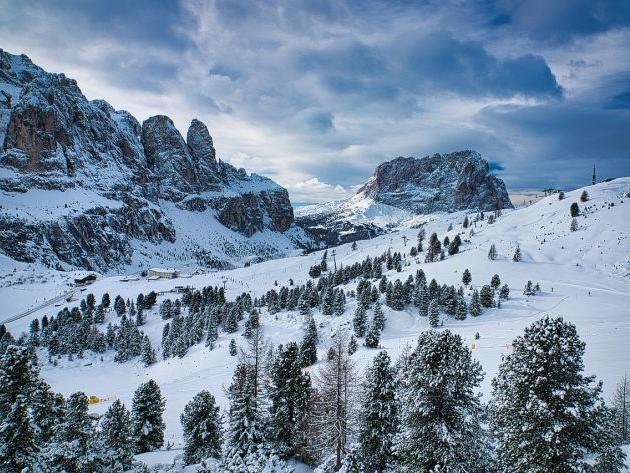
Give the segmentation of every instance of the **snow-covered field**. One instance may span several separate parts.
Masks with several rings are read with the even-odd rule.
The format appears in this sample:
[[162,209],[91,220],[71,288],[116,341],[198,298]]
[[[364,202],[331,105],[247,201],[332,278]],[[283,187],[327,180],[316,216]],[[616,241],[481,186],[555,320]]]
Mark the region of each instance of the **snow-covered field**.
[[[553,195],[524,208],[504,212],[493,225],[487,219],[474,225],[474,237],[461,227],[465,212],[432,215],[425,219],[427,238],[434,230],[441,240],[448,234],[452,239],[458,231],[464,241],[460,253],[437,263],[424,263],[424,257],[413,258],[408,255],[408,248],[415,243],[418,230],[405,222],[395,232],[358,243],[357,250],[346,244],[335,249],[337,265],[347,265],[392,249],[406,254],[401,273],[387,272],[388,278],[404,280],[419,269],[440,283],[460,285],[463,270],[467,267],[472,274],[472,286],[478,288],[488,283],[495,272],[511,288],[510,299],[499,309],[488,309],[479,317],[458,321],[445,318],[443,326],[462,335],[485,370],[486,376],[480,388],[484,400],[488,401],[491,382],[502,356],[510,351],[510,343],[527,326],[545,314],[562,316],[576,324],[580,335],[587,345],[585,358],[586,370],[604,382],[604,396],[610,397],[618,380],[630,367],[630,200],[626,195],[630,187],[630,177],[586,188],[591,198],[586,204],[579,201],[582,189],[566,193],[564,201]],[[217,347],[211,352],[201,344],[191,348],[185,358],[171,358],[146,368],[138,361],[116,364],[111,351],[102,357],[89,354],[83,359],[61,362],[56,367],[43,361],[42,373],[54,389],[66,394],[81,390],[110,400],[91,407],[95,412],[104,412],[114,398],[120,398],[130,407],[133,392],[140,383],[152,378],[157,381],[166,400],[166,440],[178,448],[182,442],[179,416],[187,402],[203,388],[212,392],[222,407],[228,407],[224,390],[230,380],[237,361],[227,353],[231,337],[242,343],[240,335],[220,333]],[[203,287],[210,285],[225,286],[229,299],[247,291],[258,297],[275,285],[287,285],[290,277],[298,284],[308,281],[308,268],[322,259],[322,251],[306,255],[268,261],[248,267],[169,280],[141,280],[122,282],[121,276],[101,277],[83,293],[76,292],[74,306],[90,291],[100,300],[103,293],[131,298],[150,291],[165,292],[157,301],[177,296],[170,292],[177,286]],[[3,258],[0,263],[5,270],[0,280],[1,320],[66,291],[75,273],[48,272]],[[406,344],[413,344],[429,323],[412,310],[394,311],[386,308],[387,323],[380,343],[394,359]],[[263,312],[261,318],[266,336],[275,344],[302,339],[304,321],[297,312],[282,312],[273,316]],[[356,302],[350,298],[343,317],[315,315],[321,338],[319,354],[322,359],[327,348],[330,334],[341,325],[350,325]],[[151,339],[153,345],[159,348],[164,321],[153,310],[142,329]],[[50,306],[7,326],[14,335],[25,329],[34,316],[55,315],[61,307]],[[577,232],[570,231],[569,205],[577,201],[582,211]],[[353,356],[360,367],[365,367],[377,351],[361,347]],[[540,284],[541,294],[525,297],[521,291],[528,280]],[[512,262],[512,256],[518,243],[524,257],[521,263]],[[488,260],[487,253],[493,242],[500,257],[494,261]],[[159,454],[169,463],[172,452]],[[329,267],[334,264],[329,249]],[[148,461],[161,462],[156,456]],[[117,318],[109,313],[108,321]],[[345,288],[353,289],[356,282]]]

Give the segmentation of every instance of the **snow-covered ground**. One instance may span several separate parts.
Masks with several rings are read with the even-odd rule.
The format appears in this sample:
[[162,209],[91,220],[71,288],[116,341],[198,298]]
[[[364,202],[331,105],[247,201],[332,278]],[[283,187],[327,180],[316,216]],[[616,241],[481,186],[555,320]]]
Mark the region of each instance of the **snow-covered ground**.
[[[437,214],[414,220],[425,220],[427,237],[435,231],[441,240],[448,234],[452,239],[458,231],[464,241],[460,253],[437,263],[424,263],[424,257],[414,259],[408,255],[409,247],[415,243],[418,230],[410,227],[409,221],[394,232],[358,243],[356,251],[348,244],[336,248],[336,265],[347,265],[384,252],[389,248],[406,254],[402,273],[386,272],[388,278],[404,280],[419,269],[439,282],[459,286],[464,268],[470,269],[475,288],[488,283],[495,272],[511,288],[510,299],[499,309],[488,309],[479,317],[458,321],[445,318],[444,326],[462,335],[485,370],[486,376],[480,388],[484,401],[489,399],[491,382],[502,356],[510,352],[510,342],[522,333],[524,328],[545,314],[562,316],[576,324],[580,335],[587,345],[585,359],[586,371],[604,381],[604,396],[609,399],[617,382],[630,367],[630,201],[625,195],[630,188],[630,177],[586,188],[591,198],[585,204],[578,200],[583,189],[568,192],[561,202],[555,194],[528,207],[506,212],[493,224],[478,222],[471,237],[461,226],[465,213]],[[242,343],[240,335],[220,333],[218,346],[211,352],[201,344],[191,348],[185,358],[171,358],[146,368],[136,361],[120,364],[113,362],[113,353],[60,362],[58,366],[43,363],[42,373],[55,389],[66,395],[78,390],[110,399],[91,408],[96,412],[105,412],[112,399],[119,398],[130,406],[133,393],[140,383],[152,378],[157,381],[166,399],[166,440],[178,448],[182,441],[179,416],[187,402],[203,388],[212,392],[222,407],[227,407],[224,389],[229,383],[237,360],[227,353],[231,337]],[[135,297],[139,292],[170,291],[179,286],[203,287],[209,285],[224,286],[230,299],[246,291],[257,297],[273,287],[276,280],[281,287],[291,278],[298,284],[307,282],[309,267],[321,260],[322,252],[268,261],[248,267],[168,280],[121,281],[121,276],[101,277],[83,293],[77,292],[73,306],[89,291],[99,299],[106,291],[112,296]],[[48,272],[15,262],[16,272],[6,272],[0,279],[0,297],[3,302],[1,320],[67,290],[69,281],[75,274]],[[420,332],[429,325],[411,309],[398,312],[386,308],[387,323],[381,339],[382,346],[395,358],[407,344],[414,344]],[[261,318],[266,336],[275,344],[301,340],[304,320],[295,312],[282,312],[273,316],[264,312]],[[330,335],[337,327],[350,324],[356,301],[349,298],[346,313],[341,317],[316,315],[322,340],[319,345],[320,359],[324,356]],[[163,322],[154,310],[142,328],[151,339],[154,346],[159,347]],[[14,334],[26,329],[32,317],[56,314],[60,307],[51,306],[7,325]],[[582,211],[577,232],[570,232],[569,205],[577,201]],[[364,367],[378,351],[361,347],[353,356],[360,367]],[[539,295],[527,297],[521,293],[528,280],[539,283],[542,290]],[[486,257],[491,243],[496,245],[500,257],[493,262]],[[518,243],[524,260],[516,264],[511,258]],[[173,292],[158,297],[158,304],[166,297],[177,297]],[[0,261],[3,268],[10,268],[12,261]],[[334,264],[329,249],[329,268]],[[170,460],[172,452],[162,453]]]

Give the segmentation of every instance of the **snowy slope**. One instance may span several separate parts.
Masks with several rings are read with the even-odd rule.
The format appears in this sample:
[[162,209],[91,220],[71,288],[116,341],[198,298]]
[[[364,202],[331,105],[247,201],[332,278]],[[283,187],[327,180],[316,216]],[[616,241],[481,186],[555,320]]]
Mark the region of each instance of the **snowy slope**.
[[[464,268],[471,270],[474,288],[488,283],[495,272],[511,287],[511,298],[499,309],[488,309],[479,317],[460,321],[446,319],[443,326],[463,335],[487,374],[480,388],[484,400],[489,400],[490,382],[495,374],[502,355],[509,353],[511,341],[544,314],[562,316],[576,324],[580,335],[587,345],[585,361],[587,371],[604,381],[604,396],[610,396],[618,380],[628,368],[630,328],[630,198],[624,197],[630,188],[630,177],[586,188],[591,197],[587,203],[579,203],[580,189],[568,193],[562,202],[554,194],[526,208],[505,211],[493,225],[486,220],[475,224],[473,237],[460,226],[466,211],[427,216],[426,235],[435,231],[442,240],[447,233],[452,238],[459,231],[464,242],[460,253],[435,264],[405,256],[402,273],[387,272],[388,278],[404,280],[420,268],[440,283],[459,285]],[[221,333],[217,349],[210,351],[202,345],[194,346],[183,359],[171,358],[146,368],[135,360],[121,365],[113,362],[113,352],[100,357],[87,354],[84,360],[62,361],[57,367],[44,362],[42,373],[55,389],[65,394],[79,390],[109,398],[120,398],[129,406],[134,391],[140,383],[152,378],[158,382],[166,399],[166,440],[181,446],[179,415],[188,401],[201,389],[211,390],[223,408],[227,407],[224,390],[231,378],[237,360],[228,355],[228,341],[234,337],[240,345],[242,337]],[[282,286],[292,277],[297,285],[306,282],[309,267],[321,260],[321,251],[305,256],[296,256],[254,264],[248,267],[169,280],[123,282],[118,275],[99,279],[88,289],[99,299],[104,292],[131,298],[141,292],[168,291],[179,285],[202,286],[224,284],[230,299],[245,291],[257,297],[272,288],[275,280]],[[42,274],[22,269],[2,277],[0,292],[7,316],[68,289],[63,274],[52,271]],[[336,263],[347,265],[391,250],[406,253],[418,230],[402,225],[397,231],[360,242],[356,251],[348,244],[336,247]],[[421,331],[427,329],[427,321],[411,310],[395,311],[386,308],[387,324],[380,341],[394,359],[407,344],[414,344]],[[264,311],[261,318],[266,336],[275,344],[302,339],[303,319],[295,312],[282,312],[271,317]],[[355,306],[353,298],[349,300],[343,317],[315,316],[322,340],[319,345],[320,359],[324,355],[332,332],[339,326],[349,325]],[[163,322],[156,313],[150,313],[144,329],[155,346],[159,346]],[[569,205],[577,200],[582,211],[577,232],[570,232]],[[361,347],[354,356],[360,367],[365,367],[377,351]],[[522,296],[522,289],[528,280],[540,283],[542,293],[531,297]],[[12,323],[7,327],[14,333],[27,329],[29,317]],[[486,256],[492,242],[497,248],[500,258],[491,262]],[[511,260],[517,243],[523,252],[523,261],[517,264]],[[54,314],[60,308],[50,307],[33,315]],[[97,412],[105,412],[109,401],[92,407]],[[21,284],[8,285],[19,278],[26,280]],[[176,297],[170,294],[159,297],[158,303],[166,297]],[[481,339],[473,340],[478,331]],[[110,313],[108,321],[117,318]]]

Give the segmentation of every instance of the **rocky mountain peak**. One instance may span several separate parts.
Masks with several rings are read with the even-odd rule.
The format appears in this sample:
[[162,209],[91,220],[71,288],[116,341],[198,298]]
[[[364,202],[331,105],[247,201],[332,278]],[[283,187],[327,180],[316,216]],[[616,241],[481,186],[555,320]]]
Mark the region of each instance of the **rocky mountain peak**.
[[357,194],[391,206],[410,210],[418,214],[439,211],[455,211],[469,209],[488,210],[513,207],[502,180],[490,174],[489,164],[477,151],[465,150],[446,154],[436,154],[421,158],[399,157],[379,165],[370,179],[358,190]]
[[207,162],[216,168],[216,154],[212,138],[205,124],[197,119],[193,119],[187,133],[186,141],[193,157],[197,162]]

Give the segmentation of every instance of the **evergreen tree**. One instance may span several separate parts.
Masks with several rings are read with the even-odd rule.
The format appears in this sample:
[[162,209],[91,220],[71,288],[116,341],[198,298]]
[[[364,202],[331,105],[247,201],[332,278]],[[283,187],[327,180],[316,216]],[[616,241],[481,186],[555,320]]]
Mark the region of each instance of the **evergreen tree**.
[[117,295],[114,302],[114,309],[119,317],[122,317],[126,312],[126,305],[124,299],[119,295]]
[[365,346],[369,348],[378,348],[380,340],[380,330],[378,330],[378,327],[373,324],[368,328],[365,339]]
[[48,463],[57,465],[60,471],[72,473],[79,473],[85,471],[90,463],[94,429],[88,413],[88,400],[86,395],[80,391],[71,395],[68,399],[62,421],[55,427],[53,444],[48,457]]
[[188,464],[200,463],[203,459],[218,457],[221,452],[222,431],[221,418],[219,412],[219,408],[213,396],[207,391],[203,390],[195,395],[191,401],[187,403],[180,417],[183,430],[184,440],[184,462]]
[[101,423],[101,430],[100,435],[103,447],[105,451],[105,456],[102,460],[113,470],[126,470],[130,468],[133,457],[133,447],[134,445],[131,427],[131,420],[129,412],[123,403],[117,399],[112,404],[103,417]]
[[509,288],[507,284],[504,284],[501,288],[499,292],[499,295],[500,299],[507,300],[509,297]]
[[587,202],[589,199],[588,191],[584,190],[581,195],[580,198],[581,202]]
[[439,304],[436,298],[430,301],[428,308],[429,323],[431,327],[438,327],[440,320],[440,313]]
[[489,308],[494,306],[493,289],[488,285],[484,285],[481,289],[479,296],[479,300],[482,307]]
[[231,339],[229,345],[229,354],[232,356],[236,356],[237,354],[237,347],[236,343],[234,339]]
[[339,316],[343,315],[345,311],[345,307],[346,299],[343,290],[339,290],[335,292],[333,307],[333,311],[334,315]]
[[498,375],[493,381],[492,422],[497,442],[498,459],[502,469],[517,472],[573,472],[590,471],[588,456],[606,454],[604,460],[620,456],[621,452],[609,432],[608,411],[601,398],[601,384],[593,385],[594,377],[582,375],[585,345],[579,338],[575,326],[559,318],[551,318],[547,316],[526,328],[523,336],[519,337],[512,343],[513,351],[500,363]]
[[475,289],[473,292],[469,306],[469,311],[471,315],[471,316],[476,317],[480,315],[482,311],[480,300],[479,292]]
[[574,202],[574,203],[571,204],[570,209],[570,216],[574,218],[580,215],[580,210],[578,204]]
[[103,294],[101,301],[101,305],[106,309],[108,309],[110,305],[111,301],[110,300],[110,296],[107,292]]
[[272,364],[268,394],[270,403],[269,414],[269,424],[274,450],[284,458],[294,456],[303,450],[306,442],[306,424],[308,403],[311,395],[311,381],[309,375],[302,372],[300,364],[300,355],[298,345],[291,341],[285,348],[281,350]]
[[35,440],[35,433],[30,415],[26,405],[25,400],[22,395],[18,395],[15,401],[10,407],[0,422],[0,471],[10,473],[38,471],[34,467],[38,464],[39,449],[36,445]]
[[367,318],[365,306],[358,304],[353,318],[353,326],[355,335],[360,338],[365,336],[366,331],[367,327]]
[[305,335],[300,346],[300,353],[301,367],[306,367],[314,364],[317,360],[317,347],[318,337],[316,325],[313,317],[309,317]]
[[149,338],[145,335],[143,338],[141,355],[141,359],[145,366],[149,366],[155,363],[157,360],[156,352],[152,347]]
[[322,300],[322,315],[332,315],[334,311],[334,294],[333,290],[331,286],[328,286],[324,292]]
[[393,456],[393,442],[398,426],[398,410],[396,400],[396,384],[394,378],[394,373],[387,352],[382,351],[374,359],[366,374],[362,389],[363,393],[359,419],[359,442],[358,457],[364,471],[381,473],[385,471],[392,462]]
[[400,406],[401,429],[395,441],[400,472],[475,472],[484,473],[492,471],[491,458],[487,437],[480,424],[481,408],[478,396],[475,392],[484,376],[480,364],[472,358],[470,350],[465,347],[460,336],[446,331],[426,331],[420,337],[415,351],[408,356],[405,364],[401,367]]
[[353,334],[350,338],[350,340],[348,346],[348,351],[349,355],[350,355],[354,354],[357,350],[358,349],[358,345],[355,337]]
[[158,384],[153,380],[149,380],[148,382],[141,384],[135,392],[132,403],[132,428],[135,445],[135,453],[144,453],[159,449],[164,443],[164,433],[165,425],[163,421],[163,415],[165,402],[162,397]]
[[15,410],[15,404],[19,397],[22,397],[21,403],[28,403],[31,394],[36,385],[39,377],[39,373],[37,367],[33,364],[31,355],[28,348],[15,345],[9,345],[4,353],[0,358],[0,402],[0,420]]
[[415,303],[418,308],[420,316],[428,316],[428,307],[430,301],[427,288],[426,283],[420,285],[417,291],[417,297]]
[[570,231],[573,232],[577,231],[579,227],[578,224],[577,220],[576,218],[572,218],[570,226]]
[[493,243],[490,248],[489,252],[488,253],[488,258],[491,260],[496,260],[497,256],[498,256],[495,244]]
[[456,309],[455,318],[458,320],[465,320],[467,316],[468,312],[468,307],[466,303],[465,299],[463,295],[458,295],[457,298],[457,305]]
[[522,256],[520,246],[519,247],[518,243],[513,256],[513,261],[515,262],[519,262],[522,260]]
[[471,277],[470,272],[467,267],[464,271],[464,274],[462,274],[462,281],[464,284],[464,286],[468,286],[471,283],[472,279],[472,275]]
[[491,279],[491,287],[496,291],[500,287],[501,283],[500,276],[499,278],[498,274],[494,274],[492,278]]

